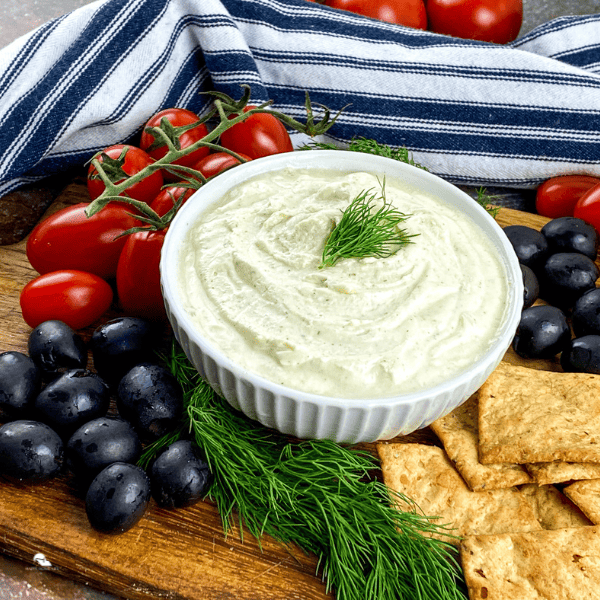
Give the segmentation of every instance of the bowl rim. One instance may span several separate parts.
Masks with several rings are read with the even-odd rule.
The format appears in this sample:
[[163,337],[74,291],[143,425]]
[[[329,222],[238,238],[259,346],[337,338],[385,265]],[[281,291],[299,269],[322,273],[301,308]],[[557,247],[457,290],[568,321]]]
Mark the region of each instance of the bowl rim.
[[[523,282],[517,257],[512,246],[499,225],[487,211],[464,191],[442,178],[424,169],[386,157],[343,150],[322,150],[318,149],[278,154],[250,161],[222,173],[199,188],[179,210],[167,231],[160,257],[160,280],[168,317],[174,328],[182,328],[203,353],[231,372],[235,377],[278,396],[335,408],[365,408],[370,409],[415,403],[466,385],[473,380],[474,373],[484,372],[491,362],[496,360],[501,345],[503,355],[510,343],[520,319],[523,295]],[[493,232],[496,237],[490,240],[496,249],[507,273],[507,304],[503,322],[489,348],[469,367],[449,379],[434,386],[390,396],[364,396],[350,398],[322,395],[300,390],[274,382],[237,364],[196,330],[187,312],[177,301],[177,288],[181,242],[202,213],[219,200],[233,187],[258,175],[287,168],[285,167],[334,169],[343,172],[363,171],[397,178],[405,176],[412,185],[426,184],[424,190],[432,187],[447,191],[457,202],[470,201],[464,205],[486,224],[484,231]]]

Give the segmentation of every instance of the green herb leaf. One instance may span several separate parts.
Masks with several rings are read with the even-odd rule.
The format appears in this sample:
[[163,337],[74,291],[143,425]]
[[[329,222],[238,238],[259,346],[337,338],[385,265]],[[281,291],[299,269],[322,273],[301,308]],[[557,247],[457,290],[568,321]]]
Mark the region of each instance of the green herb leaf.
[[[328,590],[335,590],[336,600],[464,600],[460,572],[453,546],[445,540],[451,537],[436,519],[423,515],[410,500],[391,491],[377,479],[378,464],[375,458],[367,452],[326,441],[291,442],[287,437],[267,429],[236,412],[201,379],[178,346],[174,345],[171,353],[166,359],[171,370],[184,387],[186,403],[186,420],[180,432],[189,430],[207,457],[214,477],[209,496],[217,505],[226,535],[235,521],[244,526],[259,541],[266,534],[285,544],[293,543],[318,557],[318,574],[325,580]],[[403,512],[394,504],[398,500],[409,508]],[[159,451],[160,440],[152,448],[153,453]],[[166,436],[163,443],[169,443],[173,436]]]
[[488,194],[486,189],[482,187],[477,189],[477,196],[475,199],[495,220],[500,210],[500,206],[494,206],[494,201],[498,200],[500,196]]
[[397,226],[406,220],[409,216],[394,208],[392,204],[387,202],[385,195],[385,180],[381,185],[381,191],[379,195],[371,189],[363,191],[355,198],[343,212],[340,221],[334,225],[324,247],[320,268],[333,265],[342,258],[361,258],[370,257],[383,258],[393,255],[403,246],[409,243],[416,234],[408,234],[405,229],[401,229]]
[[[351,140],[346,150],[371,154],[385,157],[414,166],[427,171],[427,168],[414,161],[411,154],[405,147],[393,148],[388,145],[382,144],[374,140],[362,137],[358,137]],[[330,143],[312,141],[299,149],[301,150],[320,149],[337,150],[341,150],[340,146]]]

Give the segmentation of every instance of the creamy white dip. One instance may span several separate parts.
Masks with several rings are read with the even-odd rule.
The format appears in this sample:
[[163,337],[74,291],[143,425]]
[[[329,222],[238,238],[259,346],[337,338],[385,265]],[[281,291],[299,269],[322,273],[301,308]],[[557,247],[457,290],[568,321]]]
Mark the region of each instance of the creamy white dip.
[[238,365],[269,380],[299,390],[328,396],[360,398],[397,395],[435,385],[465,370],[491,346],[506,315],[507,294],[506,271],[490,241],[468,217],[434,197],[388,177],[385,183],[386,198],[399,210],[411,216],[400,226],[418,237],[388,258],[341,259],[335,266],[319,269],[325,240],[349,203],[364,190],[380,191],[380,181],[373,174],[289,169],[247,180],[204,213],[190,231],[183,247],[179,279],[184,305],[200,334]]

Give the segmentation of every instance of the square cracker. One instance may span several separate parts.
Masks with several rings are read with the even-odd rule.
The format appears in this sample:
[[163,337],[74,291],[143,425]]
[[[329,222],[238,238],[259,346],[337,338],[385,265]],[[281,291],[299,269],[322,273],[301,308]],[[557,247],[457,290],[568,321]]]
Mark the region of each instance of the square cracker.
[[575,527],[590,526],[594,524],[585,515],[580,508],[565,496],[559,489],[552,485],[547,485],[527,484],[519,488],[521,493],[530,503],[534,513],[541,525],[543,529],[558,529],[568,527]]
[[600,524],[600,478],[593,480],[587,480],[575,482],[563,489],[564,494],[570,498],[595,525]]
[[[381,462],[384,481],[388,487],[401,493],[415,502],[424,515],[440,518],[435,522],[448,526],[450,535],[461,536],[480,533],[485,534],[509,531],[528,531],[542,529],[530,505],[516,488],[472,492],[452,464],[443,449],[435,446],[407,443],[392,444],[378,443],[377,448]],[[456,544],[459,540],[447,540]]]
[[471,490],[476,491],[505,488],[532,482],[532,478],[522,465],[503,463],[485,465],[479,462],[478,449],[479,443],[478,420],[478,402],[477,395],[473,394],[467,401],[447,415],[433,422],[430,427],[441,441],[447,454]]
[[543,371],[512,365],[502,362],[482,386],[479,392],[479,458],[482,463],[531,463],[559,461],[574,462],[600,462],[600,375]]
[[538,485],[542,485],[600,478],[600,463],[574,463],[558,461],[557,462],[539,463],[534,463],[525,465],[526,469],[533,479]]
[[459,548],[470,599],[505,600],[600,600],[600,528],[595,526],[529,532],[471,536],[464,539]]

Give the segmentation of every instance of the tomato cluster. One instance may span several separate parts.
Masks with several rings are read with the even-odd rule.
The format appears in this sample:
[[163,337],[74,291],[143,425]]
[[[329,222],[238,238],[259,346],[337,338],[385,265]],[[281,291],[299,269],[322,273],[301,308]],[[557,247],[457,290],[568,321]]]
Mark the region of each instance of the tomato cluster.
[[523,0],[324,0],[324,4],[333,8],[344,10],[376,19],[388,22],[448,35],[460,38],[477,40],[502,44],[512,41],[518,36],[522,24],[523,12]]
[[[217,146],[203,144],[210,131],[195,113],[174,107],[157,113],[146,122],[137,146],[126,144],[113,145],[95,155],[88,168],[87,185],[91,201],[107,199],[97,212],[89,214],[90,204],[81,203],[59,210],[36,226],[27,240],[27,257],[39,276],[27,284],[21,293],[20,302],[24,319],[32,327],[51,319],[58,319],[77,330],[91,325],[112,305],[115,293],[121,310],[128,315],[160,321],[166,318],[159,277],[160,254],[169,223],[180,206],[208,179],[242,162],[268,155],[293,150],[290,136],[281,121],[272,114],[264,112],[253,113],[221,132]],[[182,153],[172,160],[168,158],[156,164],[172,150]],[[237,117],[255,107],[247,106],[229,117]],[[137,179],[126,185],[138,173]]]
[[565,217],[576,217],[594,226],[596,230],[600,233],[600,178],[587,175],[565,175],[548,179],[538,187],[536,194],[536,210],[539,214],[550,218]]

